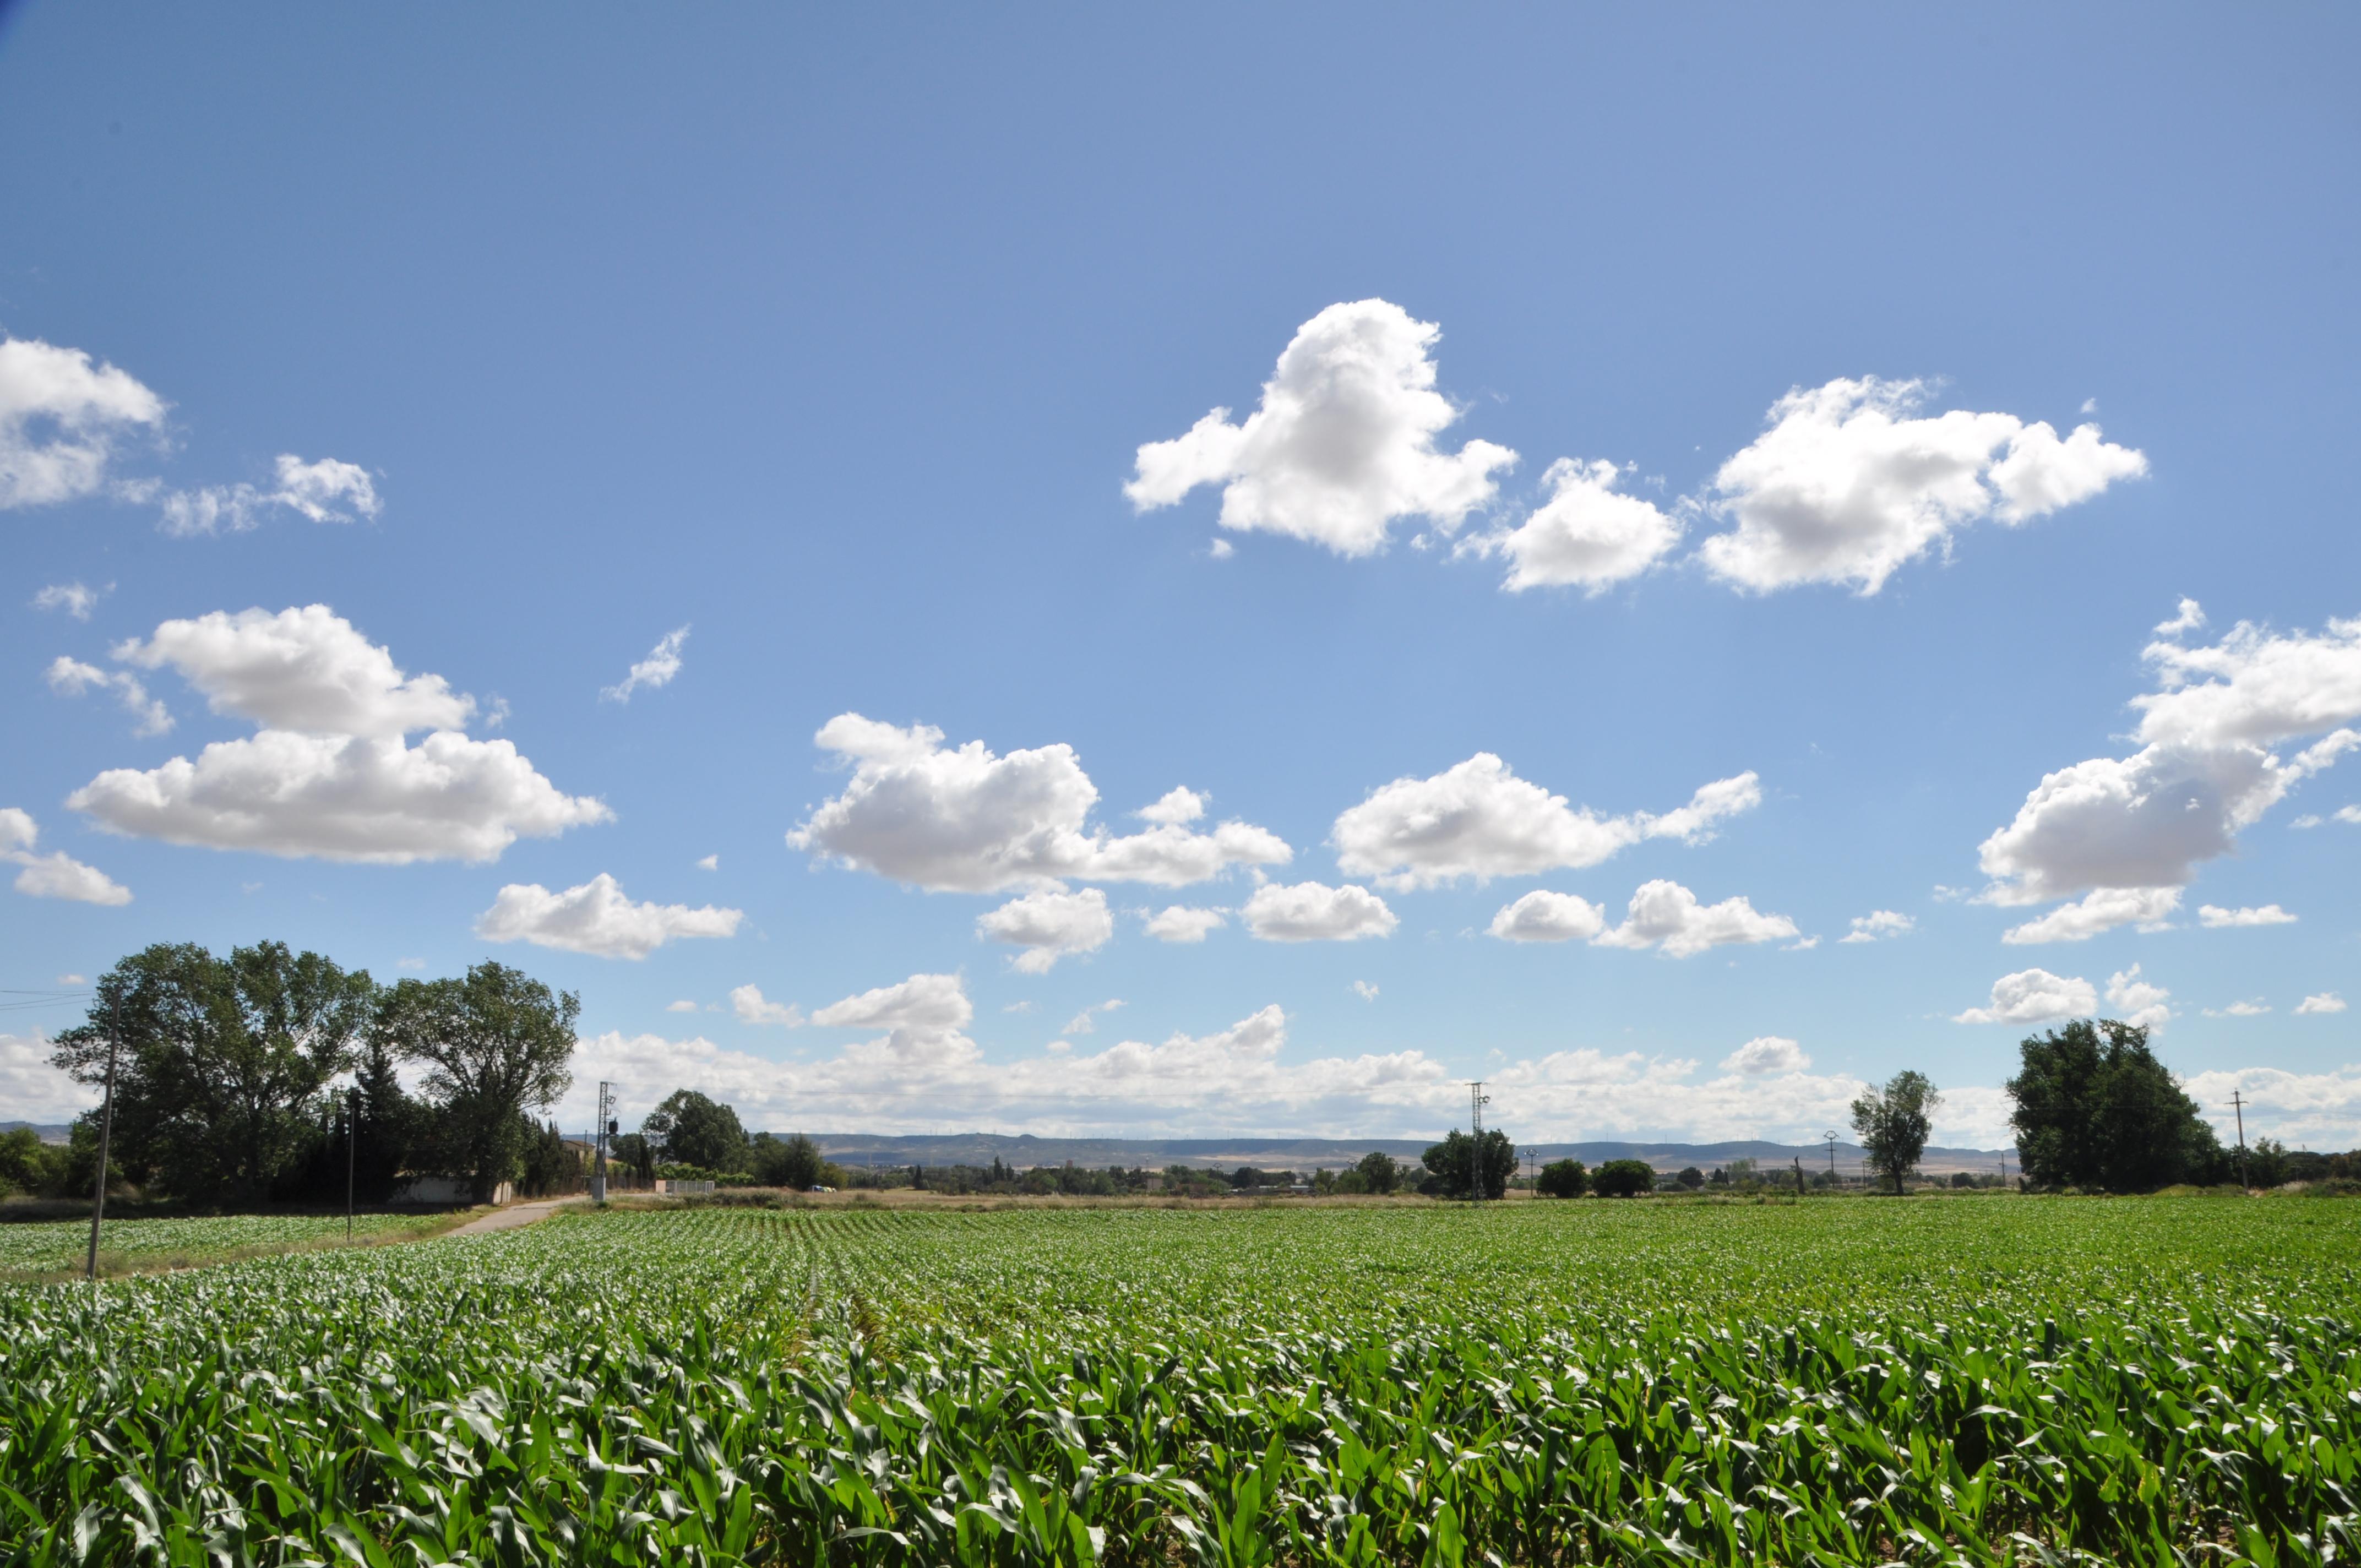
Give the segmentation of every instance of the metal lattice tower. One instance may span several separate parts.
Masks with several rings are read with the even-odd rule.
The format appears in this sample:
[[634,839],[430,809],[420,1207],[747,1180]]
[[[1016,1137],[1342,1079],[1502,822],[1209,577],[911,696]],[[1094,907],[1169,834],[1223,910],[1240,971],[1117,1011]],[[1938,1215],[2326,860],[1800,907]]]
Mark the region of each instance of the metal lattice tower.
[[1472,1134],[1474,1140],[1472,1182],[1474,1201],[1479,1203],[1484,1201],[1485,1192],[1483,1127],[1483,1108],[1489,1101],[1489,1096],[1484,1093],[1484,1080],[1470,1080]]

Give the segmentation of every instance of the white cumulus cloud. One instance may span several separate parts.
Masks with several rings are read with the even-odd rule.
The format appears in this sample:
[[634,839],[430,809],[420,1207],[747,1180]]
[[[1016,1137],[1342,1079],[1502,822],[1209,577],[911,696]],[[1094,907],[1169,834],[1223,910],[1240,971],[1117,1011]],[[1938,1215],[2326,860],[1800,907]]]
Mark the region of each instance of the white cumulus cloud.
[[1750,1077],[1805,1071],[1811,1064],[1811,1059],[1795,1039],[1773,1036],[1765,1036],[1750,1039],[1719,1064],[1722,1070]]
[[19,894],[117,907],[132,901],[133,894],[102,872],[59,850],[44,856],[35,853],[38,829],[34,817],[18,807],[0,808],[0,861],[19,866],[13,886]]
[[1378,895],[1358,885],[1330,886],[1311,881],[1290,885],[1269,883],[1256,890],[1240,913],[1249,933],[1259,940],[1285,942],[1346,940],[1390,935],[1400,921]]
[[0,338],[0,510],[57,503],[99,493],[108,483],[108,466],[118,446],[126,438],[151,434],[160,429],[168,404],[132,376],[82,351],[31,339]]
[[1865,596],[1877,593],[1894,570],[1930,551],[1948,550],[1957,531],[1987,518],[2013,526],[2096,495],[2114,481],[2147,471],[2141,453],[2104,442],[2096,424],[2079,425],[2062,441],[2047,422],[2027,423],[2010,414],[1954,411],[1926,418],[1917,413],[1930,391],[1926,383],[1865,378],[1793,390],[1773,406],[1766,433],[1721,466],[1711,484],[1704,510],[1734,527],[1704,542],[1699,553],[1708,569],[1741,588],[1764,592],[1805,583],[1850,584]]
[[[1268,830],[1233,820],[1202,833],[1173,820],[1159,820],[1141,833],[1119,837],[1086,822],[1099,795],[1070,746],[1058,744],[996,756],[979,740],[945,750],[941,730],[922,724],[905,729],[849,713],[831,719],[816,734],[816,743],[853,765],[851,780],[786,837],[790,846],[901,882],[934,890],[990,893],[1057,880],[1141,882],[1174,887],[1210,879],[1230,866],[1283,864],[1293,851]],[[1150,811],[1179,809],[1170,793]]]
[[1191,944],[1202,943],[1211,932],[1226,925],[1227,912],[1219,908],[1175,905],[1143,915],[1143,929],[1148,936],[1168,943]]
[[1709,839],[1720,819],[1752,809],[1761,799],[1758,777],[1751,772],[1702,785],[1686,806],[1662,815],[1644,813],[1606,818],[1515,774],[1497,754],[1480,752],[1442,773],[1423,779],[1401,778],[1380,787],[1337,817],[1330,836],[1345,875],[1372,877],[1392,891],[1429,887],[1463,878],[1524,875],[1594,865],[1642,839],[1672,838],[1694,844]]
[[2175,616],[2156,625],[2153,630],[2156,634],[2166,637],[2176,637],[2190,631],[2202,629],[2206,623],[2206,618],[2198,600],[2192,598],[2184,597],[2180,599]]
[[2203,1009],[2206,1017],[2243,1017],[2258,1016],[2269,1014],[2272,1010],[2270,1006],[2259,999],[2235,1001],[2223,1009]]
[[1505,556],[1510,565],[1502,587],[1514,593],[1539,587],[1578,587],[1594,595],[1643,573],[1672,552],[1682,532],[1675,519],[1650,502],[1615,488],[1620,471],[1613,462],[1560,459],[1546,471],[1543,481],[1552,490],[1549,499],[1514,526],[1469,537],[1459,548],[1462,554]]
[[2084,940],[2125,924],[2136,924],[2144,931],[2167,928],[2170,915],[2180,905],[2181,891],[2174,887],[2102,887],[2076,901],[2003,932],[2002,942],[2012,945]]
[[[520,834],[544,837],[611,817],[601,801],[560,794],[508,740],[475,740],[460,730],[477,706],[436,675],[406,676],[390,655],[326,608],[317,605],[271,615],[258,609],[164,622],[152,638],[115,648],[116,658],[152,669],[170,664],[208,698],[213,710],[258,723],[254,736],[207,745],[194,762],[178,756],[154,770],[110,769],[71,795],[66,803],[111,831],[196,846],[385,863],[428,859],[495,860]],[[404,737],[418,728],[432,731],[412,747]]]
[[622,682],[601,689],[601,700],[627,703],[635,690],[661,688],[677,675],[683,665],[681,651],[690,629],[686,624],[664,635],[645,658],[632,664]]
[[1061,957],[1095,951],[1114,936],[1114,918],[1104,893],[1094,887],[1076,893],[1059,883],[1034,888],[977,918],[976,928],[980,937],[1025,948],[1013,960],[1017,971],[1036,975],[1049,972]]
[[[2212,647],[2159,640],[2145,650],[2161,689],[2134,698],[2142,749],[2128,758],[2095,758],[2050,773],[2030,793],[2014,821],[1984,840],[1979,858],[1992,883],[1981,896],[1988,902],[2016,905],[2104,890],[2144,890],[2154,899],[2193,881],[2198,864],[2234,850],[2238,833],[2251,826],[2307,776],[2323,771],[2361,740],[2361,630],[2358,620],[2330,622],[2326,633],[2270,633],[2242,622]],[[2316,736],[2304,749],[2284,758],[2270,747]]]
[[121,707],[135,718],[134,734],[142,737],[169,733],[176,722],[162,702],[151,696],[139,678],[127,672],[110,672],[60,654],[48,668],[45,676],[51,689],[61,696],[79,696],[92,690],[114,691]]
[[1096,1028],[1096,1017],[1124,1008],[1125,1003],[1120,999],[1110,999],[1101,1003],[1084,1006],[1064,1027],[1061,1033],[1068,1035],[1087,1035],[1094,1033]]
[[2141,966],[2136,963],[2127,970],[2110,976],[2105,993],[2110,1005],[2121,1011],[2121,1021],[2145,1028],[2160,1029],[2173,1015],[2169,1003],[2169,991],[2141,979]]
[[[775,1025],[793,1028],[801,1026],[805,1021],[800,1009],[794,1004],[769,1002],[757,986],[750,983],[733,988],[730,993],[730,1000],[735,1015],[740,1022],[757,1025]],[[694,1010],[693,1003],[687,1010]]]
[[1376,983],[1361,980],[1356,980],[1350,984],[1353,992],[1366,1002],[1375,1002],[1380,993],[1380,988]]
[[1430,355],[1440,331],[1386,301],[1373,299],[1329,306],[1301,326],[1285,349],[1255,411],[1235,425],[1228,408],[1216,408],[1179,438],[1141,445],[1126,495],[1142,511],[1175,504],[1199,485],[1222,486],[1221,526],[1230,530],[1265,530],[1316,543],[1351,557],[1383,548],[1393,519],[1422,516],[1448,533],[1495,494],[1494,472],[1515,463],[1513,451],[1477,439],[1452,454],[1437,449],[1436,439],[1460,414],[1434,387],[1436,367]]
[[1873,942],[1907,934],[1915,929],[1915,919],[1908,915],[1890,910],[1873,910],[1869,916],[1851,917],[1850,933],[1839,939],[1840,944],[1858,944]]
[[38,592],[31,602],[33,608],[43,610],[62,609],[76,620],[87,621],[94,606],[107,589],[93,590],[78,581],[47,586]]
[[162,532],[180,537],[245,532],[256,528],[273,508],[286,508],[317,523],[343,522],[379,516],[383,507],[369,473],[360,466],[330,457],[309,463],[291,454],[280,454],[275,460],[276,486],[263,488],[246,482],[186,489],[167,489],[148,480],[126,488],[127,495],[157,502]]
[[1661,878],[1643,883],[1632,895],[1624,922],[1593,938],[1598,946],[1629,948],[1658,948],[1669,957],[1686,958],[1717,946],[1752,944],[1793,938],[1800,934],[1793,920],[1784,916],[1759,914],[1745,897],[1735,896],[1712,905],[1703,905],[1688,888]]
[[588,883],[555,894],[540,884],[507,884],[499,891],[494,903],[475,923],[476,934],[496,943],[522,940],[544,947],[604,957],[639,959],[675,938],[732,937],[744,916],[741,910],[631,902],[610,874],[601,872]]
[[1601,907],[1575,895],[1534,889],[1497,912],[1487,931],[1492,938],[1519,942],[1553,942],[1596,938],[1606,929],[1606,916]]
[[52,1124],[69,1123],[96,1103],[100,1091],[81,1085],[50,1063],[54,1044],[38,1033],[28,1036],[0,1033],[0,1104],[9,1107],[9,1118]]
[[2323,1015],[2340,1014],[2346,1010],[2347,1003],[2337,992],[2324,992],[2305,996],[2294,1011],[2299,1015]]
[[2028,1024],[2092,1014],[2096,1010],[2098,993],[2087,979],[2061,977],[2037,968],[2004,975],[1993,983],[1987,1007],[1969,1009],[1955,1016],[1954,1022],[1975,1024]]
[[2230,908],[2211,905],[2201,905],[2199,912],[2201,925],[2209,928],[2264,927],[2296,923],[2299,917],[2274,903],[2260,906]]

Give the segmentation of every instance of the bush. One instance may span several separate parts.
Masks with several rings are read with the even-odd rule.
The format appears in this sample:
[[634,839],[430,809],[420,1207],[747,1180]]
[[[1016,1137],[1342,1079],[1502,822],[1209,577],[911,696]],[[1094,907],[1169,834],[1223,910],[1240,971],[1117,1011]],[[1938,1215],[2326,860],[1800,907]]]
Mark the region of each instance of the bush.
[[1543,1198],[1576,1198],[1583,1195],[1588,1185],[1588,1173],[1582,1161],[1565,1157],[1544,1166],[1536,1179],[1536,1190]]
[[1638,1159],[1617,1159],[1603,1163],[1593,1178],[1592,1186],[1601,1197],[1632,1197],[1653,1191],[1655,1185],[1655,1173],[1652,1167]]

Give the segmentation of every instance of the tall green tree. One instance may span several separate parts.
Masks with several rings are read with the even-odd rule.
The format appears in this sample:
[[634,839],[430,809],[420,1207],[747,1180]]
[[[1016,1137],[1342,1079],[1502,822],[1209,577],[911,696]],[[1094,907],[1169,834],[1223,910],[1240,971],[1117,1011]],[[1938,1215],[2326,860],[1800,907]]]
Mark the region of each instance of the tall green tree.
[[1391,1155],[1382,1150],[1373,1150],[1364,1156],[1353,1168],[1360,1179],[1362,1191],[1376,1195],[1391,1195],[1400,1187],[1403,1169]]
[[765,1185],[801,1190],[821,1182],[824,1159],[819,1148],[808,1136],[799,1133],[783,1141],[767,1133],[757,1135],[752,1147],[753,1169],[757,1180]]
[[105,1080],[110,1027],[121,1030],[110,1160],[116,1169],[199,1202],[249,1203],[259,1200],[321,1140],[328,1084],[352,1061],[354,1047],[372,1015],[379,990],[365,970],[347,971],[324,957],[268,941],[221,958],[194,944],[159,944],[123,959],[99,980],[86,1022],[60,1035],[52,1062],[81,1083],[96,1088]]
[[1905,1180],[1918,1164],[1931,1132],[1931,1115],[1942,1100],[1932,1081],[1914,1069],[1894,1074],[1882,1089],[1871,1088],[1850,1104],[1852,1124],[1873,1168],[1891,1180],[1897,1196],[1905,1190]]
[[395,1055],[424,1065],[423,1086],[440,1127],[443,1162],[452,1174],[467,1177],[478,1201],[488,1200],[500,1183],[521,1175],[524,1146],[533,1125],[522,1113],[546,1108],[568,1089],[580,1000],[572,992],[557,992],[513,968],[489,961],[470,968],[463,978],[401,981],[387,993],[376,1025]]
[[1455,1128],[1442,1143],[1430,1146],[1422,1159],[1438,1193],[1444,1197],[1497,1199],[1504,1197],[1508,1179],[1518,1163],[1514,1145],[1504,1131],[1488,1128],[1479,1138]]
[[2012,1117],[2024,1179],[2032,1186],[2095,1188],[2122,1192],[2147,1191],[2174,1182],[2216,1180],[2225,1164],[2216,1134],[2170,1073],[2152,1054],[2145,1028],[2114,1021],[2077,1020],[2021,1042],[2021,1071],[2004,1086],[2015,1103]]
[[642,1132],[657,1146],[664,1160],[718,1172],[736,1171],[746,1168],[750,1153],[748,1138],[733,1108],[718,1102],[697,1091],[678,1089],[643,1118]]
[[1536,1180],[1536,1190],[1540,1196],[1546,1198],[1576,1198],[1583,1195],[1588,1186],[1589,1175],[1583,1162],[1571,1158],[1563,1158],[1544,1165]]

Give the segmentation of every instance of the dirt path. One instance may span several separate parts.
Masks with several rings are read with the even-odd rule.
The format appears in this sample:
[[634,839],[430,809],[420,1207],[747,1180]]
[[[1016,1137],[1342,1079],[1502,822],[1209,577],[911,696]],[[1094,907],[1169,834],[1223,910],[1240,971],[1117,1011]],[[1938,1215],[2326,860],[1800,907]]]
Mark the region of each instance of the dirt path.
[[478,1217],[443,1234],[449,1236],[462,1236],[502,1231],[527,1225],[545,1217],[568,1202],[577,1201],[572,1199],[556,1199],[512,1205]]

